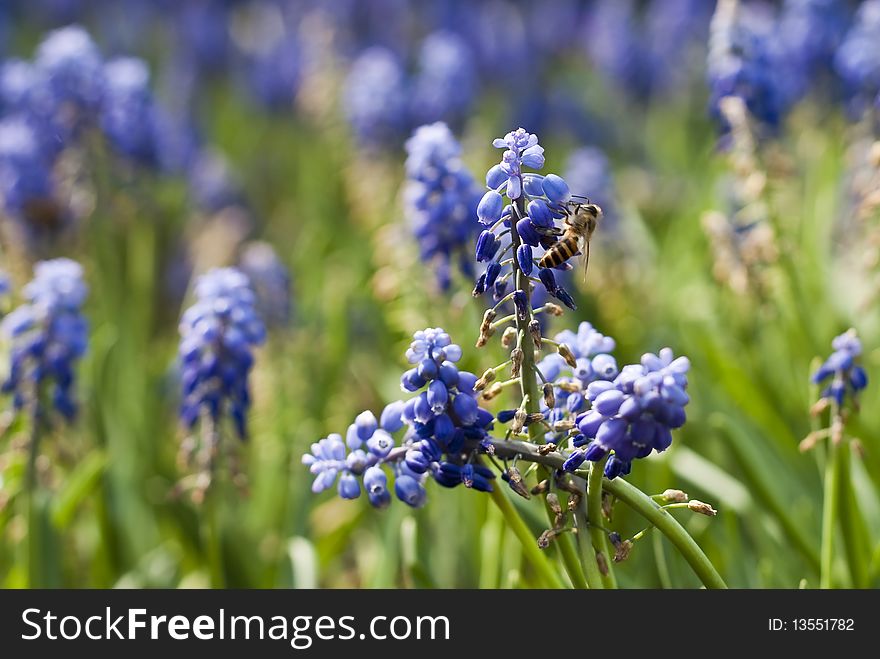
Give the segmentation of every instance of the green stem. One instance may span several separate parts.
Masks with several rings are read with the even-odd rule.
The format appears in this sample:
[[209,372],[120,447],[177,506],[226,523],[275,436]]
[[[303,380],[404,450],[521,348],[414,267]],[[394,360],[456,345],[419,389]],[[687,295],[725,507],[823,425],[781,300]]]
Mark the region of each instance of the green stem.
[[219,506],[215,500],[218,494],[216,490],[208,493],[203,514],[204,534],[212,588],[226,588],[225,573],[223,567],[223,555],[221,529],[219,521]]
[[603,586],[608,589],[618,588],[612,565],[611,557],[606,534],[602,529],[602,475],[607,459],[607,455],[602,461],[591,463],[588,481],[587,496],[588,517],[590,522],[589,531],[595,553],[603,555],[607,566],[607,573],[602,576]]
[[672,581],[670,576],[669,569],[664,550],[662,536],[657,533],[653,533],[652,536],[653,549],[658,576],[662,589],[672,589]]
[[223,555],[222,532],[220,521],[220,498],[222,490],[215,481],[216,473],[216,460],[219,449],[219,435],[212,415],[205,410],[202,415],[202,444],[201,449],[203,455],[201,468],[207,472],[209,481],[200,517],[202,529],[202,535],[208,563],[211,584],[212,588],[225,588],[226,584]]
[[603,578],[597,561],[596,552],[591,541],[590,535],[587,529],[591,528],[589,523],[585,505],[582,501],[575,512],[578,525],[578,531],[577,540],[581,550],[582,558],[582,563],[588,585],[592,589],[604,589],[604,585]]
[[564,588],[564,585],[544,553],[538,548],[536,538],[520,516],[508,498],[498,486],[491,491],[491,498],[502,514],[507,524],[521,543],[525,555],[540,578],[546,586],[559,589]]
[[[38,588],[42,586],[42,579],[39,568],[41,554],[40,539],[42,535],[42,526],[38,500],[39,492],[39,485],[37,481],[37,461],[39,454],[39,439],[40,441],[38,403],[33,402],[30,418],[30,429],[26,478],[27,523],[28,528],[27,543],[27,575],[29,588]],[[35,391],[34,397],[39,396]]]
[[[526,318],[522,319],[515,313],[515,324],[517,332],[517,345],[523,352],[520,380],[521,397],[526,401],[526,412],[532,414],[540,411],[540,400],[535,373],[535,359],[533,347],[527,343],[531,341],[529,337],[528,324],[532,318],[531,305],[530,284],[527,277],[519,267],[519,263],[515,261],[515,287],[525,293],[525,304],[529,312]],[[529,437],[532,442],[540,442],[541,428],[538,424],[532,424],[528,427]],[[516,202],[517,216],[526,217],[524,198],[521,196]],[[511,231],[512,247],[515,253],[521,242],[517,231]]]
[[[528,326],[533,316],[531,308],[531,293],[529,279],[521,269],[518,262],[514,258],[515,286],[525,294],[525,303],[528,313],[524,319],[515,313],[515,325],[517,332],[517,345],[522,351],[523,357],[520,379],[520,393],[526,405],[525,409],[528,414],[538,413],[540,409],[540,399],[537,384],[534,350],[531,341]],[[587,582],[580,564],[574,538],[565,534],[556,538],[556,543],[559,548],[566,571],[575,587],[586,588]],[[528,426],[529,440],[534,443],[541,443],[542,426],[534,423]],[[515,217],[526,218],[525,198],[521,196],[515,202]],[[514,255],[522,242],[518,234],[514,229],[511,233],[512,250]],[[550,523],[554,522],[554,515],[544,501]],[[540,478],[549,478],[549,473],[543,473]]]
[[[646,494],[621,478],[612,480],[602,479],[602,489],[618,498],[653,525],[673,543],[708,588],[726,588],[726,584],[697,544],[680,524]],[[566,459],[561,453],[555,452],[542,455],[536,446],[530,443],[514,440],[489,440],[499,458],[518,458],[554,469],[561,469]],[[579,471],[572,481],[580,488],[584,488],[585,482],[580,476],[587,475]]]
[[840,448],[833,440],[828,443],[828,449],[825,470],[822,529],[822,534],[820,556],[820,588],[827,589],[834,587],[832,574],[834,554],[834,537],[836,522],[836,516],[839,509],[838,502],[840,474],[841,469]]
[[844,442],[838,447],[839,457],[838,504],[842,538],[854,588],[867,588],[869,584],[869,570],[867,562],[867,557],[862,551],[870,546],[864,539],[861,515],[851,484],[851,454],[848,444]]
[[663,509],[647,495],[620,477],[612,480],[603,479],[602,485],[603,489],[618,498],[662,532],[675,546],[707,588],[714,589],[723,589],[727,586],[712,564],[694,540],[672,515]]

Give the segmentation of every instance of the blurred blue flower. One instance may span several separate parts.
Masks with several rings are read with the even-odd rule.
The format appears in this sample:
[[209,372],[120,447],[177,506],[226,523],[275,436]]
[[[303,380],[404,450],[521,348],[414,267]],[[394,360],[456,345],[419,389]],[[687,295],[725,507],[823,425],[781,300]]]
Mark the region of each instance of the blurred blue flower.
[[406,143],[407,159],[405,165],[407,180],[404,190],[405,213],[419,244],[421,258],[435,267],[441,288],[447,291],[451,278],[452,262],[457,261],[466,276],[473,277],[472,261],[467,253],[476,227],[476,209],[480,194],[479,187],[460,159],[460,146],[445,123],[439,122],[419,127]]
[[237,265],[247,277],[256,296],[256,307],[259,314],[269,328],[285,327],[290,324],[292,313],[292,299],[290,273],[270,243],[257,241],[249,243],[243,248]]
[[859,392],[867,386],[868,381],[866,370],[856,362],[862,352],[862,344],[853,328],[834,338],[832,342],[833,352],[811,377],[812,383],[821,384],[830,379],[830,383],[823,388],[819,398],[832,399],[841,407],[848,395],[855,399]]
[[207,148],[198,150],[189,160],[186,173],[190,196],[197,207],[209,213],[217,212],[229,206],[240,205],[244,204],[244,196],[231,165],[227,158],[219,151]]
[[786,57],[789,69],[797,77],[796,82],[800,83],[802,88],[797,90],[799,96],[805,93],[808,87],[816,84],[818,78],[827,78],[833,71],[835,54],[844,39],[852,17],[852,8],[845,2],[838,0],[785,0],[779,19],[778,27],[780,46]]
[[705,58],[710,25],[715,3],[704,0],[652,0],[645,11],[643,31],[643,38],[646,43],[647,59],[646,65],[650,70],[650,88],[652,95],[670,95],[684,89],[696,80],[702,80],[705,74]]
[[40,142],[34,126],[21,115],[15,115],[0,121],[0,208],[6,216],[15,221],[28,248],[33,247],[36,242],[45,237],[54,237],[57,230],[63,227],[67,218],[66,212],[58,204],[55,198],[55,188],[52,171],[54,154],[47,153],[44,144]]
[[411,109],[413,121],[419,125],[441,120],[455,125],[465,117],[472,103],[476,89],[476,81],[474,56],[468,44],[459,36],[451,32],[439,31],[428,35],[422,45],[418,62],[419,72],[413,83],[411,94]]
[[183,394],[181,418],[185,426],[192,429],[203,415],[208,415],[216,426],[225,416],[230,418],[240,439],[246,437],[246,416],[250,403],[248,376],[254,361],[253,349],[262,343],[265,337],[265,328],[255,309],[255,296],[245,275],[235,268],[219,268],[198,277],[195,287],[196,302],[183,314],[180,324],[179,356]]
[[721,2],[711,22],[707,70],[710,91],[709,110],[723,137],[728,134],[730,128],[720,109],[720,100],[728,96],[738,96],[744,101],[751,115],[758,123],[759,133],[772,135],[779,131],[786,108],[784,103],[794,95],[787,85],[792,79],[785,77],[788,70],[781,61],[773,15],[760,5],[744,5],[733,2]]
[[9,114],[28,111],[35,83],[37,81],[38,75],[31,63],[25,60],[15,58],[11,58],[0,64],[0,113]]
[[864,0],[857,11],[854,21],[835,55],[834,66],[843,83],[848,94],[852,97],[851,110],[856,117],[860,116],[863,109],[880,91],[880,0]]
[[182,3],[174,3],[169,9],[174,15],[173,25],[178,31],[176,43],[184,52],[184,57],[190,60],[200,76],[215,74],[228,68],[231,49],[230,38],[230,29],[231,11],[239,0],[190,0]]
[[126,57],[110,61],[104,68],[105,82],[104,96],[101,108],[100,124],[112,147],[122,155],[138,163],[148,166],[157,166],[158,159],[157,121],[153,99],[149,85],[149,71],[145,62],[137,58]]
[[37,48],[34,62],[37,74],[45,78],[55,110],[56,125],[68,135],[74,133],[81,123],[94,117],[101,101],[104,89],[104,64],[99,50],[85,29],[77,25],[72,25],[49,32]]
[[293,35],[284,35],[275,43],[251,56],[246,63],[249,87],[256,99],[265,107],[274,110],[291,110],[299,87],[301,76],[301,57],[299,45]]
[[519,6],[505,0],[485,0],[478,3],[466,2],[449,22],[464,33],[466,40],[475,50],[482,78],[503,86],[519,88],[523,80],[533,80],[538,76],[540,54],[532,47],[531,26]]
[[655,71],[647,49],[649,45],[640,33],[637,12],[632,0],[598,0],[591,9],[586,32],[583,42],[592,61],[602,76],[612,84],[640,99],[646,99],[650,94]]
[[88,325],[80,310],[88,294],[81,265],[69,259],[57,259],[37,263],[34,269],[34,279],[23,288],[25,302],[0,321],[0,332],[10,343],[10,365],[7,378],[0,388],[1,392],[13,395],[13,406],[16,411],[32,406],[31,414],[39,415],[47,411],[40,408],[44,400],[51,401],[51,407],[69,422],[76,416],[77,406],[73,395],[75,362],[86,352]]
[[582,147],[572,152],[567,159],[564,180],[575,194],[587,197],[594,203],[601,207],[603,211],[602,232],[614,231],[619,221],[615,183],[608,158],[601,149],[594,147]]
[[343,95],[344,111],[358,141],[364,146],[373,147],[397,143],[406,130],[408,95],[406,76],[398,59],[390,50],[379,47],[372,47],[361,53],[353,63],[346,78]]

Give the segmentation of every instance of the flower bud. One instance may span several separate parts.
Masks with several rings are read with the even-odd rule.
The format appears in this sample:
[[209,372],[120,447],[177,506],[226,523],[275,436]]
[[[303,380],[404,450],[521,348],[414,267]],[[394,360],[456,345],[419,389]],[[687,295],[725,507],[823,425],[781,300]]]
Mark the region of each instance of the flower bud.
[[717,511],[710,505],[704,502],[697,500],[692,500],[688,502],[688,508],[693,512],[712,517],[717,515]]
[[488,401],[493,399],[503,392],[503,388],[500,382],[496,382],[483,392],[482,396],[483,400]]
[[515,327],[510,326],[507,327],[502,335],[501,342],[503,347],[510,348],[514,343],[516,339],[517,332]]
[[667,489],[661,495],[664,500],[669,503],[681,503],[688,502],[689,498],[687,494],[681,490],[675,489]]
[[486,388],[489,384],[493,382],[496,378],[495,370],[492,368],[488,368],[476,382],[474,385],[474,391],[481,391]]
[[554,388],[551,383],[544,383],[543,388],[543,394],[544,402],[547,407],[551,409],[555,407],[555,397]]
[[542,340],[540,322],[536,319],[534,319],[529,322],[528,330],[534,344],[536,350],[540,350],[542,346]]
[[495,190],[491,190],[486,192],[479,202],[477,209],[477,215],[480,222],[486,225],[491,225],[498,221],[501,217],[503,208],[503,196]]
[[527,413],[520,407],[515,413],[512,421],[510,427],[511,431],[515,434],[519,434],[523,429],[527,417]]
[[516,290],[513,295],[513,300],[517,316],[521,320],[525,320],[529,315],[529,311],[526,293],[522,290]]
[[521,474],[516,467],[509,467],[502,477],[503,479],[507,481],[511,489],[520,496],[526,499],[530,499],[531,495],[525,485]]
[[576,360],[570,348],[565,344],[560,344],[557,349],[557,351],[571,368],[576,368],[577,364]]
[[511,376],[515,378],[520,377],[524,356],[523,349],[517,347],[512,350],[510,355],[511,361]]

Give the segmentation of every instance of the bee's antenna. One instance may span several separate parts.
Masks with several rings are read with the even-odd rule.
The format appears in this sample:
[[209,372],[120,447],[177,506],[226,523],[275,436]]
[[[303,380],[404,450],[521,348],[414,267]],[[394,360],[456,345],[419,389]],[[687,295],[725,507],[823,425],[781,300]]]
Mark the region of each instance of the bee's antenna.
[[582,195],[571,195],[572,199],[577,199],[584,200],[584,203],[588,204],[592,202],[590,202],[590,198]]

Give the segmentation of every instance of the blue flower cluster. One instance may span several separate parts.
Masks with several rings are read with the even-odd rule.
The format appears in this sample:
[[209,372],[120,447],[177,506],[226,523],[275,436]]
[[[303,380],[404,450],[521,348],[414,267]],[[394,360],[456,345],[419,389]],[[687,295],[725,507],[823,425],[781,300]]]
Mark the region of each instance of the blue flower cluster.
[[852,9],[844,2],[837,0],[785,0],[779,20],[779,34],[780,46],[787,60],[788,70],[803,87],[813,84],[817,79],[828,78],[833,71],[835,55],[845,36],[851,19]]
[[[636,3],[631,0],[597,0],[590,8],[587,23],[587,36],[582,41],[593,65],[608,83],[631,96],[641,100],[684,87],[690,79],[686,74],[693,65],[692,53],[699,47],[704,47],[713,3],[700,0],[658,0],[648,3]],[[647,5],[641,12],[636,4]]]
[[[505,295],[512,268],[506,272],[502,261],[512,245],[511,232],[515,231],[520,243],[514,256],[520,268],[528,277],[537,270],[538,277],[546,292],[574,310],[574,298],[559,284],[552,268],[539,268],[540,253],[534,250],[550,248],[559,238],[553,233],[559,229],[556,222],[564,217],[572,195],[564,179],[554,174],[542,175],[523,171],[523,167],[540,170],[544,164],[544,149],[539,145],[537,136],[520,128],[494,140],[493,147],[504,149],[501,162],[486,173],[486,184],[489,189],[481,199],[477,208],[478,221],[486,227],[478,237],[476,247],[476,260],[489,264],[476,282],[473,295],[478,296],[491,289],[498,300]],[[525,297],[524,291],[514,291],[514,302]],[[570,264],[564,263],[556,267],[561,270],[570,269]],[[523,207],[526,211],[521,214],[517,206]],[[505,202],[505,195],[510,203]]]
[[421,47],[418,64],[419,72],[412,84],[411,114],[413,122],[421,124],[442,119],[449,123],[456,125],[465,117],[472,103],[476,90],[476,74],[474,64],[474,55],[466,41],[454,33],[445,31],[438,31],[427,36]]
[[208,213],[215,213],[227,207],[245,205],[244,195],[231,164],[224,154],[212,148],[199,148],[186,163],[186,174],[190,198],[198,208]]
[[[249,54],[246,65],[247,75],[246,84],[254,98],[268,109],[281,111],[291,109],[300,85],[302,73],[302,58],[298,41],[289,33],[283,33],[268,44],[262,43],[254,44],[254,52]],[[271,34],[273,30],[265,30]]]
[[[417,395],[405,401],[401,400],[388,404],[378,420],[371,412],[362,412],[348,429],[344,441],[340,434],[332,434],[312,445],[310,453],[303,456],[303,462],[315,477],[312,489],[318,493],[336,484],[340,497],[351,499],[359,497],[363,488],[372,505],[379,508],[387,506],[391,499],[385,466],[393,473],[395,493],[400,500],[413,507],[421,507],[426,501],[425,484],[428,474],[443,487],[461,486],[491,492],[494,473],[476,460],[493,425],[493,414],[479,407],[474,386],[477,380],[474,374],[459,370],[455,364],[461,357],[461,348],[440,328],[430,328],[415,333],[405,357],[414,366],[402,375],[401,386],[403,390]],[[398,432],[400,437],[399,445],[392,436]]]
[[579,447],[567,460],[563,469],[574,470],[585,461],[599,461],[612,454],[605,467],[605,477],[612,478],[630,473],[632,459],[648,457],[654,450],[661,452],[666,450],[672,442],[672,430],[681,427],[686,421],[685,407],[690,400],[686,390],[690,361],[685,357],[674,358],[672,350],[665,348],[657,355],[649,353],[642,356],[641,363],[624,366],[613,380],[597,380],[587,385],[586,396],[591,403],[591,410],[576,417],[577,427],[581,434],[573,443]]
[[36,88],[33,93],[51,106],[54,124],[65,137],[74,133],[85,123],[89,123],[100,106],[105,84],[102,56],[87,32],[80,26],[70,26],[50,32],[38,46],[35,58]]
[[466,41],[454,34],[442,30],[429,35],[422,44],[418,59],[418,69],[414,77],[409,75],[400,57],[390,50],[379,46],[374,46],[363,51],[354,61],[345,83],[344,105],[348,120],[358,140],[362,145],[373,148],[396,143],[415,126],[442,120],[455,125],[465,117],[473,101],[476,91],[473,56]]
[[859,392],[867,386],[868,378],[864,368],[855,362],[862,352],[862,344],[853,328],[834,338],[832,342],[833,352],[812,376],[812,383],[821,384],[830,378],[830,383],[825,386],[821,392],[820,397],[824,399],[833,399],[839,407],[843,405],[848,395],[855,400]]
[[[617,362],[611,354],[616,346],[614,339],[602,334],[593,327],[591,323],[585,321],[580,323],[577,332],[564,330],[553,337],[554,341],[567,347],[575,364],[573,368],[559,352],[548,354],[536,365],[544,380],[553,385],[553,396],[549,397],[545,395],[541,409],[546,421],[552,425],[572,415],[579,414],[588,408],[588,404],[585,393],[589,384],[598,380],[612,381],[618,374]],[[560,432],[550,431],[545,435],[546,441],[558,443],[565,434]]]
[[447,291],[451,280],[451,262],[455,259],[466,276],[473,277],[472,262],[466,252],[475,232],[476,209],[480,196],[480,189],[459,158],[461,149],[447,125],[441,122],[419,127],[406,143],[407,159],[405,165],[407,181],[404,191],[405,210],[414,234],[419,244],[421,257],[425,262],[434,263],[441,288]]
[[46,411],[39,408],[45,400],[50,400],[52,408],[69,422],[76,416],[77,406],[73,395],[75,362],[86,352],[88,325],[80,310],[88,294],[81,265],[69,259],[57,259],[37,263],[34,269],[34,279],[24,287],[23,293],[26,301],[1,320],[0,332],[10,342],[11,348],[9,373],[0,390],[13,396],[13,406],[17,411],[35,405],[34,413],[41,414]]
[[50,157],[45,151],[32,124],[17,115],[0,120],[0,200],[6,213],[13,217],[26,217],[34,212],[36,205],[42,202],[48,202],[52,199],[53,187]]
[[105,63],[96,45],[83,28],[73,25],[48,33],[38,47],[33,62],[9,59],[0,69],[0,202],[7,215],[20,223],[29,246],[44,234],[64,227],[72,215],[67,196],[59,194],[60,173],[56,167],[63,150],[87,144],[82,139],[87,128],[101,130],[112,150],[125,161],[156,168],[161,162],[159,150],[164,143],[160,135],[157,112],[149,86],[149,71],[143,61],[133,58],[121,58]]
[[865,0],[860,6],[853,23],[836,53],[834,63],[835,69],[843,81],[846,91],[852,98],[851,102],[853,114],[859,116],[864,108],[870,105],[880,94],[880,38],[880,0]]
[[196,303],[184,312],[179,326],[180,336],[179,355],[183,399],[180,412],[183,423],[191,430],[206,413],[216,426],[228,414],[240,439],[246,439],[246,416],[250,403],[248,376],[254,361],[253,349],[265,339],[265,328],[255,308],[255,296],[245,275],[235,268],[218,268],[200,276],[195,285]]
[[708,83],[710,88],[709,110],[723,137],[731,129],[720,108],[721,100],[728,96],[738,96],[744,101],[752,117],[757,121],[762,132],[772,135],[779,130],[786,107],[787,93],[777,52],[774,48],[776,33],[772,14],[756,7],[723,0],[718,6],[711,25],[707,66]]
[[376,46],[366,50],[353,62],[345,84],[344,95],[344,109],[349,123],[358,141],[370,147],[376,147],[389,142],[394,144],[404,132],[407,118],[405,73],[397,56],[389,50]]
[[159,164],[157,133],[158,129],[156,112],[150,87],[150,75],[146,62],[137,58],[125,57],[109,61],[104,69],[105,84],[100,116],[101,128],[116,151],[135,162],[154,167]]

